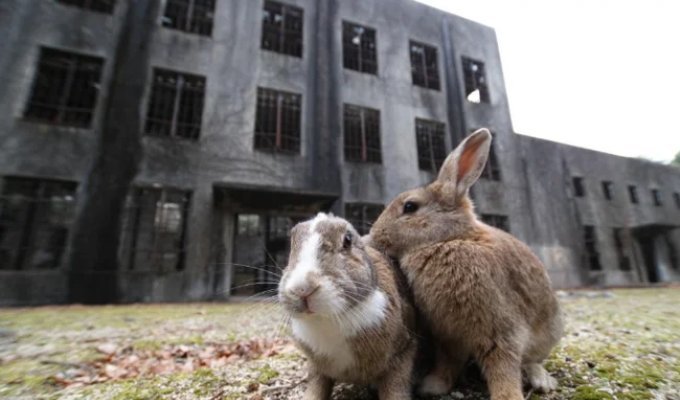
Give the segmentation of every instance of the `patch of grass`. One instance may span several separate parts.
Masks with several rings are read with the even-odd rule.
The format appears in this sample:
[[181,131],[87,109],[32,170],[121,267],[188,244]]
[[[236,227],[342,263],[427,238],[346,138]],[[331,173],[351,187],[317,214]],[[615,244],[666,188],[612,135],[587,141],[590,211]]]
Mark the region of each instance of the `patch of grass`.
[[572,398],[574,400],[613,400],[612,395],[606,392],[602,391],[590,386],[578,386],[575,391]]

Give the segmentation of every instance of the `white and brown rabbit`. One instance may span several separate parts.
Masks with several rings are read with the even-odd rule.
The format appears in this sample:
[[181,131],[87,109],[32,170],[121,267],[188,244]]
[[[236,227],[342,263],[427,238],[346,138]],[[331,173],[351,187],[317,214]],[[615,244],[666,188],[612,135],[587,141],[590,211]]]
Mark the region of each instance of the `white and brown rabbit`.
[[405,400],[411,398],[413,365],[416,348],[416,339],[413,334],[415,317],[413,309],[407,299],[405,282],[399,283],[398,272],[380,252],[365,245],[353,226],[344,219],[321,213],[311,220],[297,224],[291,231],[291,250],[288,264],[279,285],[279,299],[291,316],[292,335],[299,348],[307,355],[309,363],[308,385],[304,399],[330,399],[334,381],[376,385],[381,400]]
[[492,400],[522,400],[522,369],[526,373],[529,383],[538,390],[547,391],[556,388],[556,382],[541,365],[562,335],[562,316],[545,268],[527,246],[509,234],[480,222],[475,216],[468,192],[470,187],[480,176],[487,160],[491,139],[490,133],[484,128],[467,137],[446,159],[436,180],[432,184],[399,194],[379,217],[370,231],[370,244],[398,260],[411,286],[416,306],[422,313],[438,344],[436,366],[423,382],[420,391],[429,394],[441,394],[449,391],[466,360],[471,356],[478,362],[486,379]]

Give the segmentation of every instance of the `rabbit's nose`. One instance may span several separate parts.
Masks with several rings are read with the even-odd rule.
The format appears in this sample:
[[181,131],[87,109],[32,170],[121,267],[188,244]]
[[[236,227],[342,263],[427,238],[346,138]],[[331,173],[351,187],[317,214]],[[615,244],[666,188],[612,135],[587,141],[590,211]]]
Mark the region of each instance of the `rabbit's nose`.
[[305,300],[310,296],[317,290],[319,289],[319,285],[318,284],[316,285],[302,285],[291,288],[291,293],[297,297],[302,300]]

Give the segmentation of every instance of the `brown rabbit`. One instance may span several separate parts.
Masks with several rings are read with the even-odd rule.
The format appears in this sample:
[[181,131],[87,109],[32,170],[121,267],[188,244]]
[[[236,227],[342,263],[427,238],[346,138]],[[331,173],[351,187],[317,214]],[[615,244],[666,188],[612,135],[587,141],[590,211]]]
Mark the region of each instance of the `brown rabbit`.
[[492,400],[522,400],[522,368],[533,387],[544,392],[556,388],[556,382],[541,365],[562,335],[562,322],[560,310],[545,268],[527,246],[509,234],[480,222],[475,216],[468,192],[470,187],[479,177],[486,163],[492,137],[486,129],[481,129],[467,137],[446,159],[436,180],[427,186],[402,193],[385,209],[371,229],[370,244],[398,260],[412,288],[416,307],[422,312],[438,344],[436,367],[425,379],[420,389],[425,394],[442,394],[450,391],[464,363],[472,356],[479,364],[486,379]]
[[299,347],[309,358],[309,379],[304,398],[308,400],[330,399],[334,381],[376,385],[381,400],[406,400],[411,398],[413,365],[416,348],[416,340],[414,335],[415,313],[407,299],[405,281],[398,279],[399,273],[381,253],[366,246],[351,224],[344,219],[320,213],[314,219],[296,225],[291,232],[291,249],[289,261],[279,285],[279,300],[291,315],[292,335]]

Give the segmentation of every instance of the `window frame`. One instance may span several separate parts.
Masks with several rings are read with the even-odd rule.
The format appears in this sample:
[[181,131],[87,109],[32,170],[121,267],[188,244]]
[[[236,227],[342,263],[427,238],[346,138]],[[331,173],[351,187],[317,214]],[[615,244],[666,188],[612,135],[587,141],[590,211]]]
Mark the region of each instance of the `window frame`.
[[[415,124],[416,146],[418,166],[419,170],[437,173],[447,156],[446,135],[446,125],[444,122],[415,117]],[[421,154],[421,138],[426,138],[427,143],[426,148],[427,154]],[[436,146],[433,139],[435,135],[440,136],[437,139],[441,145]]]
[[601,182],[602,192],[603,190],[603,195],[606,200],[611,201],[613,200],[613,182],[611,181],[606,181],[606,180]]
[[[113,14],[115,10],[116,6],[116,0],[56,0],[57,3],[67,6],[72,7],[80,8],[86,10],[103,14]],[[108,5],[104,3],[109,3]]]
[[[485,63],[483,62],[467,56],[461,56],[461,62],[463,74],[463,82],[464,96],[468,103],[477,104],[491,104],[491,100]],[[471,94],[478,90],[480,95],[479,101],[474,101],[470,99]]]
[[[284,154],[298,155],[301,154],[302,144],[302,117],[303,109],[302,94],[281,90],[264,87],[258,87],[256,97],[255,125],[253,139],[253,148],[259,151],[272,152]],[[264,110],[268,108],[263,99],[265,95],[275,99],[274,117],[275,121],[274,140],[273,146],[265,146],[263,141],[270,140],[271,132],[267,132],[263,130],[264,121],[270,120],[271,116],[264,115]],[[290,143],[292,146],[284,146],[285,143]],[[288,121],[287,130],[285,125],[286,121]]]
[[[344,20],[342,22],[342,31],[343,67],[346,69],[371,75],[378,76],[379,64],[377,34],[377,29],[357,23]],[[367,34],[367,40],[368,46],[363,45],[364,42],[360,40],[359,44],[355,44],[349,31],[357,28],[365,30],[359,35]],[[351,65],[353,60],[356,60],[356,66]],[[373,49],[369,49],[371,41]],[[352,55],[354,55],[354,59],[351,59]]]
[[[421,87],[437,91],[441,91],[441,82],[439,72],[439,60],[437,47],[421,42],[413,40],[409,40],[409,54],[411,65],[411,70],[412,84]],[[422,51],[420,63],[415,60],[414,51],[414,47],[419,47]],[[432,59],[433,66],[428,67],[428,52]],[[420,82],[419,76],[422,75],[422,82]]]
[[582,198],[586,197],[585,179],[581,176],[572,176],[572,187],[574,195],[577,198]]
[[[343,103],[343,153],[345,162],[359,163],[382,164],[381,110],[348,103]],[[352,112],[358,112],[359,122],[358,138],[354,127],[350,129],[349,124],[355,116],[348,115]],[[350,145],[351,142],[357,142],[357,138],[360,146]],[[369,129],[370,125],[375,125],[375,131]],[[359,156],[356,156],[357,148]],[[373,142],[370,146],[368,142]]]
[[613,227],[612,230],[612,238],[614,243],[614,247],[616,252],[619,270],[624,271],[632,271],[632,264],[631,259],[629,255],[626,250],[628,246],[625,244],[629,243],[628,232],[627,228],[617,227]]
[[484,223],[488,225],[504,231],[508,233],[511,232],[509,216],[503,214],[489,213],[481,213],[480,217]]
[[[368,233],[372,225],[385,208],[384,204],[376,203],[364,202],[358,201],[360,202],[345,202],[344,207],[344,213],[345,219],[351,223],[360,235],[364,235]],[[355,207],[358,208],[359,214],[359,218],[355,218],[351,209]],[[367,218],[374,216],[376,218]],[[370,223],[368,219],[372,219]]]
[[629,194],[629,199],[632,204],[639,204],[639,194],[637,190],[637,186],[635,185],[630,184],[627,186],[628,196]]
[[[215,23],[215,13],[217,0],[165,0],[165,6],[161,18],[161,26],[165,28],[179,31],[204,37],[212,37]],[[207,1],[211,2],[211,6],[205,7],[205,15],[210,15],[210,18],[202,17],[202,24],[209,24],[208,28],[204,30],[200,28],[205,26],[196,21],[200,18],[195,13],[198,1]],[[181,20],[177,22],[177,26],[173,25],[173,19],[167,15],[170,6],[183,7],[185,2],[186,9],[183,15],[177,14],[176,19],[183,18],[184,23],[182,25]],[[200,29],[193,30],[195,23]]]
[[[304,8],[273,0],[265,0],[263,3],[263,17],[261,20],[262,26],[261,33],[260,48],[264,50],[299,58],[302,58],[304,53]],[[279,6],[281,10],[282,19],[280,27],[267,23],[264,13],[269,12],[266,7],[275,5]],[[286,28],[286,22],[291,16],[292,12],[299,12],[300,27],[299,31],[290,28]],[[266,46],[267,40],[269,34],[277,38],[272,43],[277,42],[278,46]],[[291,40],[298,43],[291,44]]]
[[602,271],[603,269],[600,259],[599,245],[596,231],[595,226],[591,225],[583,225],[583,239],[584,249],[588,264],[589,271]]
[[654,206],[658,207],[662,207],[663,205],[662,195],[660,189],[656,188],[652,188],[651,190],[650,188],[650,192]]

